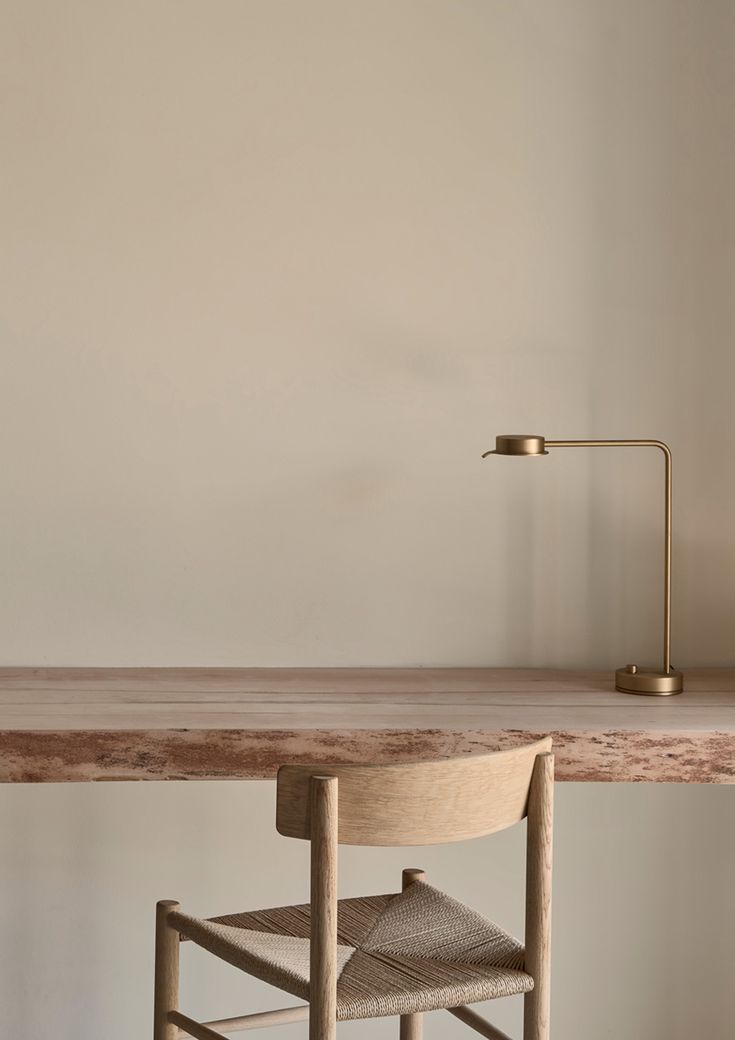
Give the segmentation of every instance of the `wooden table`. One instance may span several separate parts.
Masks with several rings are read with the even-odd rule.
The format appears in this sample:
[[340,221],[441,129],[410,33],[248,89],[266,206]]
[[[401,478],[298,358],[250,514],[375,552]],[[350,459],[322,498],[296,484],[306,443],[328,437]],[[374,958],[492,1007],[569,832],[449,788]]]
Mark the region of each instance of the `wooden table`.
[[610,672],[478,668],[322,669],[0,668],[0,782],[269,778],[280,764],[289,761],[377,761],[418,759],[503,748],[552,733],[557,757],[557,779],[571,781],[661,781],[687,783],[735,783],[735,669],[696,669],[685,673],[686,693],[672,698],[637,697],[615,692]]

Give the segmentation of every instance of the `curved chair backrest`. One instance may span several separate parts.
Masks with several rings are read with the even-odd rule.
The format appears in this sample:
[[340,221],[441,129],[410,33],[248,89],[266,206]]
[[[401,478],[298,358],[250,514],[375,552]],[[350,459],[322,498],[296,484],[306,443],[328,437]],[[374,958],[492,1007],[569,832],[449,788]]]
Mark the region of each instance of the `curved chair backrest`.
[[378,765],[285,765],[278,770],[276,828],[284,836],[306,839],[311,838],[310,782],[312,777],[336,777],[338,781],[338,841],[343,844],[377,846],[402,846],[435,844],[458,841],[487,835],[515,824],[526,816],[531,781],[537,756],[551,751],[551,737],[532,744],[497,752],[431,761]]

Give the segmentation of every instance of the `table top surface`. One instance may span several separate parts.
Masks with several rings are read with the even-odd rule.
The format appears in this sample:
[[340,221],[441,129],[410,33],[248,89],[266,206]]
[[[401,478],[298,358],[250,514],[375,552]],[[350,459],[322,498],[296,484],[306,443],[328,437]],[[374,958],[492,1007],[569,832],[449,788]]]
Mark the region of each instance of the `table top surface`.
[[685,693],[667,698],[633,696],[615,691],[611,672],[529,669],[445,668],[23,668],[0,668],[0,780],[19,780],[228,778],[272,776],[280,761],[378,761],[428,757],[507,746],[548,733],[554,734],[560,778],[590,780],[669,780],[683,782],[735,782],[735,669],[693,669],[685,673]]

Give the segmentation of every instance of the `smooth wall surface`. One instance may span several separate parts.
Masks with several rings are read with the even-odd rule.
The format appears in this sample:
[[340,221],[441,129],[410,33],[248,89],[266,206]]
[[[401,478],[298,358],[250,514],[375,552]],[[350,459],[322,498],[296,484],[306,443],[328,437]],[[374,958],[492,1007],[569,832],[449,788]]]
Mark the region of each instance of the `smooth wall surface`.
[[[732,462],[735,305],[735,7],[727,0],[553,0],[549,2],[142,0],[0,0],[0,470],[4,476],[0,526],[0,661],[11,665],[615,665],[653,661],[660,649],[662,465],[657,452],[558,452],[543,460],[479,460],[497,432],[527,431],[554,437],[663,437],[675,455],[674,664],[735,664],[735,485]],[[146,904],[174,890],[209,909],[212,894],[239,895],[253,865],[280,856],[258,785],[234,793],[212,786],[0,790],[3,819],[0,888],[11,924],[0,939],[1,1016],[41,1037],[137,1036],[148,1016]],[[723,923],[732,919],[732,798],[729,790],[562,789],[559,885],[588,885],[589,903],[570,898],[557,927],[557,1036],[685,1039],[695,1029],[726,1040],[723,970],[734,966]],[[217,820],[238,826],[226,809],[238,798],[269,840],[234,855]],[[515,885],[477,860],[470,868],[478,904],[491,911]],[[589,975],[600,942],[614,970],[597,986]],[[433,852],[430,865],[459,880],[459,861]],[[292,898],[270,866],[265,899]],[[102,929],[118,947],[112,960],[102,954]],[[703,958],[692,968],[691,929]],[[49,928],[34,908],[53,905]]]
[[[151,1032],[154,900],[174,897],[192,912],[206,916],[308,900],[308,846],[274,834],[274,785],[260,781],[241,784],[224,783],[7,786],[0,790],[0,832],[3,836],[0,875],[0,1021],[3,1035],[53,1040],[125,1040],[148,1037]],[[556,867],[554,921],[553,1037],[575,1040],[683,1040],[706,1035],[709,1040],[732,1039],[732,972],[735,961],[732,884],[735,855],[735,803],[731,788],[564,784],[557,787]],[[465,844],[408,850],[342,848],[340,889],[343,896],[396,891],[403,866],[423,866],[432,882],[522,935],[524,825],[499,835]],[[298,1003],[187,944],[182,956],[182,1009],[203,1020]],[[337,1033],[345,1040],[397,1040],[396,1019],[341,1024]],[[513,1037],[521,1037],[521,998],[484,1004],[481,1010]],[[472,1036],[463,1025],[443,1012],[426,1016],[426,1040]],[[304,1040],[308,1032],[304,1023],[269,1035]]]

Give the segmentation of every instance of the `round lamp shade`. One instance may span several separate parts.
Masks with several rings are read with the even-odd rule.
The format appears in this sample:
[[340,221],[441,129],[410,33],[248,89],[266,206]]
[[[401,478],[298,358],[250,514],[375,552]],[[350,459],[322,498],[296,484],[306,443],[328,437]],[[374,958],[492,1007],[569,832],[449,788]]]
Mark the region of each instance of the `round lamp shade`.
[[535,456],[548,454],[545,448],[545,437],[536,435],[530,435],[513,434],[509,435],[497,435],[495,449],[484,453],[483,458],[492,454],[511,456]]

